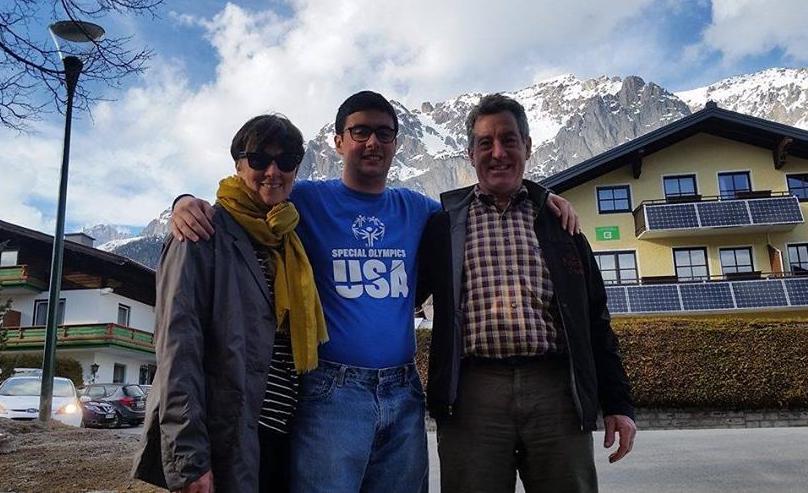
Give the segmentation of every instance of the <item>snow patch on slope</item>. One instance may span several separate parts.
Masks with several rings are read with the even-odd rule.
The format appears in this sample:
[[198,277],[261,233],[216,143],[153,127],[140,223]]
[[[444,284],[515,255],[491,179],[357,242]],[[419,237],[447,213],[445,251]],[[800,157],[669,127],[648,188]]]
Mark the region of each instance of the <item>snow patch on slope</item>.
[[808,130],[808,69],[772,68],[755,73],[746,74],[728,78],[707,86],[675,94],[694,111],[701,110],[708,101],[714,101],[722,108],[803,128]]

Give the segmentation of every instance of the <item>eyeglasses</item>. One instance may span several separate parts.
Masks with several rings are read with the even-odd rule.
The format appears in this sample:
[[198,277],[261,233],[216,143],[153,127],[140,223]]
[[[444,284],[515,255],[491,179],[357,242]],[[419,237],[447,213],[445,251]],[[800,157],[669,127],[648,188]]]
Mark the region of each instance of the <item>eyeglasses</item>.
[[376,127],[372,127],[364,125],[357,125],[345,129],[350,133],[351,137],[354,141],[362,143],[368,141],[374,133],[379,141],[386,144],[394,141],[398,132],[393,128],[385,126]]
[[248,163],[251,168],[257,171],[263,171],[271,166],[272,162],[275,162],[279,169],[284,172],[290,172],[295,170],[302,160],[302,156],[295,154],[286,153],[274,154],[269,154],[262,152],[253,152],[241,151],[238,156],[240,158],[246,158]]

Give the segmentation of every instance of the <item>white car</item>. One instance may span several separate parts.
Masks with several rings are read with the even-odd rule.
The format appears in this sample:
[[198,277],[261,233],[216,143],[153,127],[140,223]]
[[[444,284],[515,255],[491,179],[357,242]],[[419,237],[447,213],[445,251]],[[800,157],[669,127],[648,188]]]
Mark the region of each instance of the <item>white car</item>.
[[[7,418],[15,420],[31,420],[38,419],[39,413],[41,382],[41,377],[35,376],[13,376],[4,381],[0,386],[0,418]],[[66,378],[55,377],[53,387],[52,412],[52,418],[65,424],[77,427],[81,426],[83,413],[72,381]]]

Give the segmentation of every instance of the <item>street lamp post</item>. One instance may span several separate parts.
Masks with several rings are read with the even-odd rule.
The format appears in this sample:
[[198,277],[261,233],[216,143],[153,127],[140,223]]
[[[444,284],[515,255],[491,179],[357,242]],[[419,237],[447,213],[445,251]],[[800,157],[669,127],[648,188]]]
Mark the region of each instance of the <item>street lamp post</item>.
[[57,38],[76,43],[81,43],[97,41],[103,36],[105,30],[96,24],[78,21],[61,21],[48,26],[63,62],[67,97],[67,104],[65,114],[65,127],[56,223],[50,274],[46,329],[45,347],[43,360],[39,415],[39,420],[45,422],[51,417],[57,336],[56,332],[58,308],[61,284],[64,242],[64,229],[72,114],[74,94],[83,65],[82,61],[77,56],[62,56]]

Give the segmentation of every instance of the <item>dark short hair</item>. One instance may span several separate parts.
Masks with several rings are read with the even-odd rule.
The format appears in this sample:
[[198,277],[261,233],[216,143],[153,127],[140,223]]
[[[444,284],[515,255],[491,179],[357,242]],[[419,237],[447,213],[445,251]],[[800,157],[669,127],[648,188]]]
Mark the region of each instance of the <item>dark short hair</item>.
[[396,113],[393,107],[385,97],[378,93],[365,90],[354,94],[345,100],[340,106],[337,113],[335,121],[335,134],[342,134],[345,128],[345,122],[349,115],[357,112],[375,110],[386,113],[391,116],[394,125],[393,128],[397,132],[399,127]]
[[466,121],[466,128],[468,143],[468,149],[472,149],[474,142],[473,130],[476,122],[480,116],[496,114],[507,111],[515,117],[521,138],[526,142],[529,137],[529,126],[528,121],[524,107],[520,103],[514,99],[499,93],[484,95],[478,103],[470,111]]
[[237,132],[233,138],[230,149],[231,156],[236,162],[239,158],[239,154],[244,151],[250,152],[263,151],[268,145],[277,145],[286,153],[294,154],[301,158],[304,154],[303,139],[301,131],[285,116],[276,113],[256,116],[247,121]]

